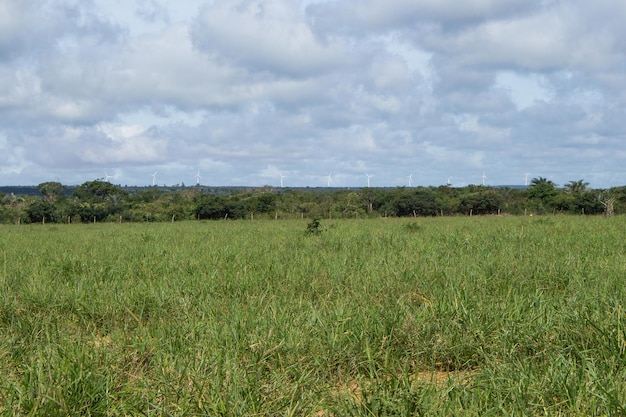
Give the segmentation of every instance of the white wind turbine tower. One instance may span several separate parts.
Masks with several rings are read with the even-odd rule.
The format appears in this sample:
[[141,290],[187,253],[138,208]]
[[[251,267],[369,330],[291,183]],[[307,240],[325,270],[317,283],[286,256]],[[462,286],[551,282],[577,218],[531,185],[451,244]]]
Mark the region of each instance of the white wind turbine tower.
[[284,186],[283,179],[287,177],[284,175],[280,175],[280,187],[283,188]]
[[525,186],[528,186],[528,183],[529,173],[526,173],[525,176]]
[[367,180],[367,187],[370,188],[370,178],[374,176],[375,175],[371,175],[367,173],[366,172]]
[[413,174],[412,173],[407,177],[408,181],[408,186],[411,187],[412,187],[412,176]]
[[104,170],[105,176],[104,178],[105,182],[111,182],[109,180],[111,179],[109,178],[114,178],[113,176],[109,176],[106,170],[105,172]]
[[447,180],[447,186],[451,186],[452,185],[451,182],[451,176],[449,176]]
[[486,181],[487,176],[486,178],[485,172],[483,172],[482,179],[482,185],[485,186],[486,184],[485,179]]
[[201,176],[199,172],[199,171],[198,169],[196,176],[195,174],[196,181],[196,185],[199,185],[200,184],[200,180]]
[[329,173],[327,177],[327,186],[330,187],[331,187],[332,179],[332,173]]
[[158,172],[159,171],[155,171],[152,175],[152,186],[155,186],[156,184],[156,176]]

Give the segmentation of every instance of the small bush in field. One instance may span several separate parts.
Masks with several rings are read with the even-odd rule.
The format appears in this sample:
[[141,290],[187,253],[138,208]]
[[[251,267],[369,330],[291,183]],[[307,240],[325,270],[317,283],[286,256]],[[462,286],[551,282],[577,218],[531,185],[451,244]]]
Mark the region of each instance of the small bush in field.
[[305,233],[308,235],[316,235],[320,234],[322,230],[320,221],[316,218],[315,217],[312,221],[308,223],[307,228]]

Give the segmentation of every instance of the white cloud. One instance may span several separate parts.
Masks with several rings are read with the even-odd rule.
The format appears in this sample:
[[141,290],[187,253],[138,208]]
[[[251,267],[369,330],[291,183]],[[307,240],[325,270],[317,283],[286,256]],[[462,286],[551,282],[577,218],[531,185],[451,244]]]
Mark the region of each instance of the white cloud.
[[303,14],[295,2],[276,0],[263,1],[257,0],[218,0],[204,7],[191,29],[195,46],[212,57],[223,59],[253,71],[267,72],[281,76],[305,77],[329,70],[347,56],[340,45],[321,41],[317,39],[305,20]]
[[[23,54],[35,50],[44,50],[52,45],[54,40],[63,30],[62,22],[64,18],[61,11],[57,12],[29,0],[3,0],[0,4],[0,62],[9,60],[22,58]],[[47,16],[42,11],[46,11]]]
[[553,97],[549,83],[544,77],[538,74],[528,73],[530,74],[507,71],[502,71],[497,73],[496,80],[496,87],[505,89],[511,97],[519,110],[529,107],[539,101],[550,101]]
[[268,165],[260,171],[258,175],[262,178],[276,180],[276,179],[280,180],[281,176],[285,176],[285,172],[272,165]]
[[603,142],[604,142],[604,137],[603,139],[600,135],[594,134],[590,134],[592,135],[582,136],[575,136],[571,138],[571,142],[576,144],[591,145],[597,145]]
[[459,130],[461,132],[470,133],[477,137],[480,142],[484,144],[489,142],[500,143],[508,139],[510,134],[510,128],[499,128],[486,125],[480,121],[474,116],[459,116],[457,121]]
[[390,56],[383,60],[375,60],[370,67],[369,72],[369,76],[373,81],[373,85],[376,90],[394,92],[404,92],[411,87],[411,79],[409,69],[405,61],[398,57]]
[[517,12],[529,7],[528,2],[519,0],[468,0],[461,2],[450,0],[389,0],[383,3],[372,0],[356,2],[354,10],[359,18],[375,26],[393,26],[413,20],[434,20],[448,22],[481,20],[504,13]]

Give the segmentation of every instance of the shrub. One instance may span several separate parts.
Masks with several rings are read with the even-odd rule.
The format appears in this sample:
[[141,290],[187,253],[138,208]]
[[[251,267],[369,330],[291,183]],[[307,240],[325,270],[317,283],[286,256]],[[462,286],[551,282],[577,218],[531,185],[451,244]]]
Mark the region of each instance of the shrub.
[[320,221],[316,218],[315,217],[312,221],[307,224],[307,228],[305,232],[308,235],[316,235],[320,234],[322,230]]

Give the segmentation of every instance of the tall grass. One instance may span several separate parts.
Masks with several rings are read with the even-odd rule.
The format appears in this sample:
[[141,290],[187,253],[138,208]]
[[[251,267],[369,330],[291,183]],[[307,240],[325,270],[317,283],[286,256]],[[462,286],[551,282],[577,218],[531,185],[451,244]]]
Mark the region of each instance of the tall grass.
[[243,415],[626,415],[626,331],[624,323],[626,243],[622,237],[626,218],[544,217],[451,218],[323,221],[320,235],[305,234],[307,221],[188,222],[169,224],[119,224],[0,226],[0,413],[7,415]]

